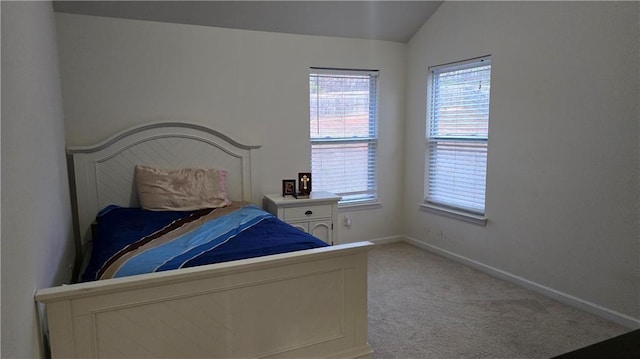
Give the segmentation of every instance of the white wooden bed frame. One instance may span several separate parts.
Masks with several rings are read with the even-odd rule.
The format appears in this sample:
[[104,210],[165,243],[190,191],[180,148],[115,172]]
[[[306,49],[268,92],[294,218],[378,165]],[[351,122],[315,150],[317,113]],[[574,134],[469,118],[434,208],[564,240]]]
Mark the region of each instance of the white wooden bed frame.
[[[178,358],[370,358],[371,350],[367,342],[367,253],[372,243],[361,242],[176,270],[37,290],[35,300],[45,307],[52,358],[128,358],[155,357]],[[204,167],[224,168],[228,173],[228,193],[231,199],[251,201],[251,152],[260,147],[242,145],[204,126],[181,123],[155,123],[135,127],[117,134],[94,146],[70,147],[68,151],[73,170],[77,224],[83,246],[90,235],[91,224],[96,213],[106,205],[137,206],[137,197],[133,183],[133,169],[136,163],[165,168]]]

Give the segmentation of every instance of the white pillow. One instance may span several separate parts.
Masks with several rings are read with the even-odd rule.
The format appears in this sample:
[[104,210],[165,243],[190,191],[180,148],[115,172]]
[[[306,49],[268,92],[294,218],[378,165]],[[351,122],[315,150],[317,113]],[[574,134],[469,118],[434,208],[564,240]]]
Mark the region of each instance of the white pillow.
[[189,168],[173,170],[154,168],[136,164],[135,171],[135,182],[141,207],[147,210],[160,211],[164,210],[183,211],[197,210],[198,209],[223,207],[231,203],[227,197],[226,190],[226,171],[219,169],[201,169]]

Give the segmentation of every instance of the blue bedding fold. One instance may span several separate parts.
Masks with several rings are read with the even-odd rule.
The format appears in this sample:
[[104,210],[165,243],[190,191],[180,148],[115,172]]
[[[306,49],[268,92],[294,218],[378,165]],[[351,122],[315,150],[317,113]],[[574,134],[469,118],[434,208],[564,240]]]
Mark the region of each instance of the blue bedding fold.
[[[327,246],[324,242],[278,219],[272,215],[254,206],[246,206],[241,209],[209,221],[172,241],[142,252],[124,262],[117,270],[115,277],[216,263]],[[106,263],[119,255],[124,249],[140,247],[141,239],[152,238],[170,226],[200,215],[196,212],[148,211],[137,208],[127,208],[111,206],[99,212],[91,256],[88,265],[81,277],[81,281],[90,281],[99,279]],[[143,242],[147,245],[151,242]]]

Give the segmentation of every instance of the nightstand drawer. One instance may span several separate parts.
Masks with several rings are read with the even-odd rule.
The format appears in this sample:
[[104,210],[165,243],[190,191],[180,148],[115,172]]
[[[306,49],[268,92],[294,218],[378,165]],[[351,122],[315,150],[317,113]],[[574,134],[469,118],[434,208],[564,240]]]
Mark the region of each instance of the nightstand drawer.
[[284,221],[297,220],[304,220],[311,219],[332,217],[332,205],[319,205],[317,206],[306,206],[296,207],[284,208]]

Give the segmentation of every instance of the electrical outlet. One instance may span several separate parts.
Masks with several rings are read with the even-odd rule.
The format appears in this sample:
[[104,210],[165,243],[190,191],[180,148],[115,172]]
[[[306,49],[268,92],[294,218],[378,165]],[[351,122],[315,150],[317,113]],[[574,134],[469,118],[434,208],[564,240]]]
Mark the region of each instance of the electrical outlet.
[[351,218],[349,215],[345,215],[344,218],[344,225],[347,227],[351,227],[352,223],[352,219]]

